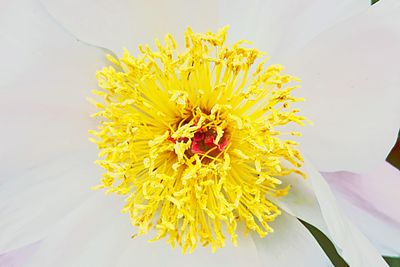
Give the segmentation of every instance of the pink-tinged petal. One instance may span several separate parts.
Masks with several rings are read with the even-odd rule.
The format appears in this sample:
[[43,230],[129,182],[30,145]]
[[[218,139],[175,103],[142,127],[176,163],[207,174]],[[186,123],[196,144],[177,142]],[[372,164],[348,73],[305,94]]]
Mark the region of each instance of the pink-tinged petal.
[[351,266],[388,266],[377,250],[363,234],[349,219],[340,208],[335,197],[326,181],[322,176],[308,160],[306,160],[304,167],[309,179],[321,210],[321,213],[328,229],[330,238],[338,248],[338,252],[346,261]]
[[400,60],[400,1],[379,1],[366,11],[339,24],[313,39],[305,48],[291,55],[285,60],[288,72],[302,78],[302,88],[296,92],[307,100],[299,107],[305,115],[314,122],[314,126],[309,126],[302,129],[304,136],[300,141],[303,151],[313,162],[320,171],[338,171],[345,170],[357,172],[362,172],[375,167],[384,160],[395,142],[400,124],[400,106],[397,101],[400,97],[400,78],[398,67]]
[[5,252],[32,243],[45,237],[55,224],[90,195],[90,186],[95,185],[101,175],[99,168],[94,166],[93,161],[97,156],[96,147],[88,141],[87,130],[93,127],[89,115],[94,110],[85,98],[90,95],[90,90],[96,87],[95,71],[105,65],[104,52],[80,43],[53,21],[37,1],[26,0],[24,1],[2,1],[0,12],[0,45],[2,51],[7,51],[2,57],[0,84],[1,103],[0,108],[0,124],[3,128],[0,132],[0,182],[0,251]]
[[232,267],[249,265],[257,267],[261,266],[254,243],[250,237],[239,237],[239,247],[234,247],[228,240],[225,247],[216,253],[211,253],[211,247],[204,248],[200,246],[191,254],[182,254],[180,248],[173,249],[163,240],[156,242],[147,242],[155,233],[139,237],[131,238],[138,230],[131,225],[128,214],[122,214],[120,210],[124,204],[123,199],[115,196],[104,196],[100,191],[94,196],[85,202],[54,229],[49,237],[43,240],[40,247],[27,266],[58,266],[62,267],[77,266],[91,266],[104,267],[115,266],[119,267],[146,266],[150,267],[167,266],[175,267],[180,266],[208,266],[213,267],[228,266]]
[[310,232],[301,224],[297,218],[284,212],[270,225],[274,228],[274,232],[269,234],[265,237],[261,238],[256,234],[252,234],[260,258],[264,265],[263,266],[285,267],[290,266],[332,266],[332,264]]
[[400,188],[400,171],[389,164],[385,162],[381,167],[367,174],[362,175],[346,172],[323,173],[339,203],[348,216],[361,231],[379,248],[383,255],[400,257],[400,196],[399,192]]
[[9,253],[0,254],[0,266],[9,267],[21,267],[26,265],[40,246],[40,242],[36,242],[36,243],[31,244],[21,248],[8,252]]
[[357,229],[340,208],[329,186],[321,175],[311,164],[307,159],[304,165],[303,170],[309,177],[305,180],[298,175],[292,175],[282,178],[284,184],[291,184],[291,189],[286,196],[277,198],[271,200],[278,204],[285,211],[313,225],[323,232],[336,246],[340,255],[345,259],[350,266],[387,266],[378,252],[373,246],[369,240]]

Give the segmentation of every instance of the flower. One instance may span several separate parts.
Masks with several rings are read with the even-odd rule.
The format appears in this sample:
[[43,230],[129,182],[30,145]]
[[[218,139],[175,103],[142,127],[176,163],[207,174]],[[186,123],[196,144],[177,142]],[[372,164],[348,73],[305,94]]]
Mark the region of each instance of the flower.
[[[106,170],[100,188],[107,188],[111,192],[128,196],[124,212],[129,212],[133,225],[139,226],[139,234],[147,233],[152,226],[159,231],[153,241],[167,236],[168,242],[174,247],[176,242],[186,250],[193,251],[199,241],[204,245],[211,244],[213,251],[225,245],[223,224],[231,236],[232,242],[237,245],[236,223],[244,222],[247,229],[255,231],[262,237],[273,230],[268,224],[281,214],[278,207],[264,196],[279,197],[287,194],[290,185],[283,185],[279,177],[295,173],[305,176],[299,169],[303,161],[292,140],[283,140],[285,133],[278,132],[277,127],[291,123],[304,124],[305,118],[296,114],[299,110],[291,108],[289,104],[304,100],[290,95],[297,86],[287,86],[297,78],[282,74],[282,65],[263,66],[267,61],[257,49],[243,47],[244,41],[239,41],[231,47],[226,46],[227,26],[216,33],[195,33],[189,28],[185,33],[187,51],[179,52],[175,41],[170,34],[165,37],[166,45],[156,41],[157,51],[151,51],[148,46],[140,48],[142,55],[133,58],[127,50],[120,60],[108,56],[115,65],[104,69],[97,74],[102,90],[93,92],[104,99],[103,103],[92,101],[101,110],[93,115],[104,118],[97,132],[93,130],[102,158],[97,163]],[[252,68],[256,60],[262,60],[257,66]],[[300,135],[297,131],[285,135]]]
[[[213,254],[199,247],[191,254],[183,255],[164,246],[162,241],[148,244],[139,238],[130,240],[132,226],[117,211],[123,200],[116,197],[106,198],[87,189],[100,177],[100,170],[93,168],[92,159],[96,157],[96,152],[86,139],[86,130],[95,126],[86,118],[91,112],[84,98],[89,95],[88,88],[95,88],[95,80],[91,78],[94,71],[105,65],[103,54],[112,52],[101,47],[106,47],[118,52],[122,46],[135,47],[135,40],[146,42],[170,30],[176,36],[190,23],[198,32],[231,23],[231,39],[245,38],[254,41],[256,46],[270,53],[272,63],[281,62],[287,67],[287,71],[303,78],[301,93],[307,100],[301,111],[315,122],[315,126],[304,127],[300,150],[321,170],[330,171],[335,170],[366,171],[366,166],[372,167],[382,161],[395,137],[398,126],[396,100],[398,80],[395,67],[399,59],[396,50],[399,44],[398,6],[394,1],[383,1],[369,8],[358,0],[347,5],[320,3],[299,6],[291,2],[276,1],[263,4],[234,2],[224,3],[199,3],[181,4],[173,2],[158,7],[138,2],[133,9],[123,2],[117,5],[113,2],[80,3],[78,8],[71,2],[58,5],[46,1],[45,6],[60,23],[55,23],[44,9],[33,1],[7,2],[2,10],[3,51],[14,51],[4,55],[5,76],[0,79],[4,101],[0,118],[7,131],[2,131],[3,148],[2,177],[6,177],[1,187],[1,250],[5,252],[42,239],[29,263],[44,266],[64,265],[69,266],[129,266],[133,264],[160,265],[228,265],[260,264],[260,259],[274,266],[314,266],[329,265],[329,261],[310,234],[296,218],[306,221],[320,229],[334,242],[344,259],[352,266],[375,266],[384,265],[378,253],[341,212],[326,182],[307,159],[303,167],[308,176],[306,181],[290,175],[281,178],[282,184],[291,184],[290,194],[274,199],[273,203],[280,207],[282,214],[269,224],[275,231],[264,238],[249,239],[239,234],[239,248],[233,248],[229,245]],[[386,236],[382,240],[396,241],[386,229],[373,232]],[[75,41],[67,31],[98,47]],[[217,21],[219,9],[224,16]],[[385,69],[377,68],[384,63]]]

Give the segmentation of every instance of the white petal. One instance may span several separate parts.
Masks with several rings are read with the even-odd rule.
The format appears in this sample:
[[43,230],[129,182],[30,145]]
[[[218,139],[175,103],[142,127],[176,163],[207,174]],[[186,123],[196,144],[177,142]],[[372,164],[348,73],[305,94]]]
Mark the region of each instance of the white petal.
[[2,180],[0,190],[1,216],[0,251],[9,250],[32,242],[42,238],[55,222],[59,220],[85,198],[90,191],[90,185],[94,185],[100,176],[99,170],[93,163],[97,153],[95,146],[87,140],[87,130],[91,128],[89,115],[92,109],[85,99],[96,85],[95,71],[105,64],[103,52],[78,42],[60,28],[37,2],[28,1],[9,1],[3,5],[1,10],[0,39],[1,51],[8,51],[3,55],[0,74],[5,76],[0,79],[2,104],[0,108],[0,123],[2,127],[0,134],[1,145],[0,158],[2,164],[0,176]]
[[299,176],[293,175],[283,178],[284,182],[291,185],[292,187],[287,196],[281,197],[273,200],[283,209],[289,213],[313,225],[323,232],[336,246],[340,255],[352,266],[386,266],[383,261],[378,252],[353,224],[349,220],[338,207],[332,192],[322,176],[315,170],[307,160],[304,167],[304,171],[308,174],[308,179],[304,180]]
[[123,46],[133,48],[139,43],[153,43],[154,38],[162,38],[167,32],[171,32],[181,40],[184,29],[190,25],[197,31],[212,30],[227,24],[232,24],[232,35],[241,39],[247,38],[253,41],[263,49],[269,52],[283,53],[289,48],[300,47],[307,41],[323,30],[344,19],[368,7],[370,1],[364,0],[347,0],[328,2],[309,0],[300,2],[292,1],[200,1],[174,1],[150,3],[146,1],[118,1],[118,3],[109,0],[95,1],[91,0],[81,1],[56,1],[42,0],[52,15],[80,39],[98,45],[110,48],[119,54]]
[[387,266],[387,265],[377,250],[371,244],[368,240],[349,220],[340,209],[336,203],[336,200],[328,185],[319,172],[318,173],[310,163],[306,160],[305,169],[313,186],[315,194],[318,200],[322,215],[326,223],[331,239],[339,249],[339,253],[347,262],[351,266]]
[[[129,224],[129,219],[123,220],[123,216],[120,211],[123,202],[115,198],[107,197],[100,192],[98,192],[72,212],[50,232],[47,238],[42,241],[38,250],[30,261],[28,266],[111,266],[118,253],[130,239]],[[118,240],[118,242],[113,241]]]
[[397,102],[400,97],[400,77],[397,70],[400,57],[398,50],[400,46],[400,9],[398,1],[380,1],[365,12],[332,28],[314,39],[303,49],[291,55],[286,59],[287,71],[301,78],[303,88],[297,93],[306,98],[306,103],[302,104],[301,108],[304,114],[314,121],[315,125],[304,127],[304,137],[301,141],[302,148],[315,164],[318,170],[348,170],[358,172],[362,172],[377,165],[385,159],[393,144],[396,139],[400,121],[400,107]]
[[41,239],[46,236],[49,230],[59,221],[63,218],[75,207],[85,200],[91,192],[90,185],[95,184],[88,179],[93,175],[90,167],[83,166],[75,154],[75,158],[67,157],[63,157],[58,160],[47,161],[46,166],[41,166],[28,170],[22,171],[23,173],[13,179],[2,184],[0,192],[1,197],[0,212],[1,221],[0,222],[0,251],[8,251]]
[[102,266],[106,267],[111,266],[175,266],[243,266],[248,264],[252,266],[260,266],[255,247],[250,238],[243,238],[237,248],[230,245],[212,254],[210,247],[204,248],[197,248],[193,254],[182,254],[179,248],[173,249],[163,240],[151,243],[145,241],[151,239],[149,235],[131,239],[136,230],[130,225],[128,215],[121,214],[120,210],[123,204],[123,200],[112,196],[105,196],[101,194],[93,197],[72,213],[53,231],[49,237],[42,241],[40,248],[31,261],[29,266]]
[[231,24],[231,29],[227,39],[235,41],[242,39],[246,39],[254,42],[255,46],[264,51],[268,52],[272,60],[279,59],[281,55],[297,49],[301,47],[318,34],[324,30],[345,19],[364,10],[370,5],[370,1],[364,0],[317,1],[313,0],[294,1],[262,1],[258,0],[242,1],[234,1],[225,0],[219,1],[220,13],[220,25]]
[[212,253],[210,247],[203,248],[203,247],[198,246],[192,254],[182,254],[179,248],[172,250],[171,247],[162,240],[153,243],[149,243],[145,241],[148,237],[139,238],[136,240],[132,240],[131,244],[125,248],[124,252],[115,264],[119,267],[128,267],[132,266],[132,262],[136,262],[140,265],[154,267],[162,266],[171,267],[189,266],[200,267],[207,266],[214,267],[229,267],[252,266],[259,267],[264,266],[260,259],[253,241],[250,237],[245,237],[242,232],[238,239],[238,247],[234,247],[228,240],[226,246]]
[[368,174],[362,175],[347,172],[327,173],[322,173],[331,187],[340,205],[345,210],[346,214],[354,223],[379,250],[384,255],[396,257],[400,257],[400,210],[396,203],[400,203],[400,196],[398,191],[400,187],[400,171],[389,164],[385,162],[381,167]]
[[317,197],[315,195],[313,187],[311,183],[310,179],[304,179],[298,175],[290,175],[278,178],[286,185],[292,186],[289,192],[286,196],[275,198],[271,200],[288,213],[298,218],[311,224],[317,228],[329,237],[329,232],[321,212]]
[[186,1],[182,0],[164,1],[154,1],[140,0],[136,1],[122,0],[117,2],[112,0],[87,0],[83,1],[79,0],[64,0],[56,1],[42,0],[50,13],[68,29],[81,40],[111,49],[118,54],[122,54],[122,48],[126,46],[130,50],[136,49],[138,44],[153,44],[155,38],[163,38],[166,33],[171,33],[179,40],[183,40],[183,32],[189,25],[196,31],[203,31],[214,29],[217,24],[217,10],[215,7],[215,2],[210,0],[204,1]]
[[332,264],[316,241],[307,229],[299,222],[297,218],[283,212],[270,226],[275,230],[262,239],[254,234],[254,241],[256,244],[259,256],[266,266],[282,267],[291,266],[332,266]]

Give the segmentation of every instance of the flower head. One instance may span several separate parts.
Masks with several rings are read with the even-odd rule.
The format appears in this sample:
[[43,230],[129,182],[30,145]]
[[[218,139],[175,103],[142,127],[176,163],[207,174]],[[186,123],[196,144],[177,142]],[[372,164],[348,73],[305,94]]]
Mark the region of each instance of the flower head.
[[[1,10],[1,45],[4,51],[1,84],[2,104],[0,108],[2,151],[0,200],[0,265],[25,264],[31,266],[130,266],[134,265],[159,266],[265,266],[328,266],[332,264],[318,243],[298,219],[308,223],[322,231],[334,244],[338,252],[350,266],[387,266],[380,254],[399,256],[399,216],[394,204],[399,202],[399,170],[381,168],[365,176],[353,172],[365,173],[384,160],[398,133],[399,111],[398,99],[400,82],[398,72],[400,38],[399,9],[398,1],[382,1],[368,8],[369,1],[323,1],[311,1],[300,5],[285,1],[170,1],[163,4],[159,1],[100,1],[47,1],[6,1]],[[250,39],[260,48],[271,53],[271,62],[284,62],[288,71],[301,77],[304,88],[301,93],[311,104],[302,106],[302,113],[314,120],[315,127],[304,127],[300,150],[308,158],[301,167],[309,178],[303,181],[296,173],[283,176],[269,176],[281,180],[280,190],[290,185],[290,191],[285,196],[261,195],[280,207],[280,215],[266,224],[275,230],[264,238],[248,237],[238,234],[246,221],[237,219],[238,249],[226,240],[226,247],[213,254],[200,245],[199,224],[192,235],[198,246],[192,255],[181,255],[179,250],[171,250],[166,242],[145,243],[147,235],[130,240],[133,228],[125,213],[121,214],[121,196],[103,197],[103,190],[93,191],[88,189],[102,175],[92,161],[98,151],[87,140],[86,130],[93,127],[94,120],[88,117],[89,106],[85,98],[97,83],[92,73],[110,63],[104,61],[105,52],[115,55],[122,46],[136,46],[138,41],[148,42],[163,32],[170,32],[177,36],[190,24],[200,31],[231,23],[233,30],[226,40]],[[165,68],[169,52],[148,52],[136,58],[112,59],[115,74],[102,79],[102,84],[115,83],[114,89],[100,91],[105,100],[98,100],[100,127],[97,141],[103,149],[102,163],[107,169],[104,179],[106,190],[113,191],[128,199],[127,211],[138,212],[135,217],[140,226],[144,224],[139,218],[154,214],[150,227],[177,225],[164,223],[180,219],[179,231],[183,226],[184,215],[178,218],[177,213],[185,209],[176,207],[174,201],[183,199],[164,189],[173,199],[153,198],[160,182],[154,172],[173,175],[175,170],[159,164],[159,168],[152,170],[150,152],[166,144],[173,146],[165,163],[183,169],[187,161],[179,162],[175,144],[186,145],[181,157],[198,157],[204,171],[211,166],[211,159],[200,160],[206,154],[224,163],[226,153],[231,160],[225,182],[229,181],[234,166],[241,166],[250,177],[239,174],[241,181],[253,180],[256,163],[250,158],[256,149],[251,144],[240,150],[252,160],[239,159],[233,152],[234,145],[250,138],[237,136],[231,129],[239,126],[234,121],[222,126],[217,122],[209,125],[210,129],[194,130],[193,136],[185,132],[156,144],[156,137],[175,133],[170,130],[170,121],[163,119],[165,130],[153,133],[158,128],[149,123],[153,110],[172,109],[177,101],[185,104],[190,94],[172,97],[178,88],[162,85],[177,84],[185,79],[171,79],[172,73],[178,76],[183,69]],[[248,117],[268,103],[273,91],[281,92],[291,84],[280,87],[271,85],[271,94],[240,116],[243,128],[236,132],[242,133],[256,120]],[[150,84],[149,74],[169,79],[154,78],[159,99],[164,96],[166,107],[154,107],[156,101],[150,101],[149,90],[140,89],[140,82]],[[246,196],[242,194],[237,205],[230,205],[235,216],[252,205],[258,206],[256,190]],[[224,237],[229,238],[223,215],[214,220],[204,210],[204,216],[214,237],[218,222]],[[201,58],[206,45],[211,53],[207,58],[216,58],[225,45],[215,47],[204,39],[200,52],[191,54]],[[262,57],[258,55],[241,91],[248,92]],[[231,70],[227,71],[227,59],[223,57],[220,78],[235,85]],[[210,61],[209,79],[196,79],[215,86],[217,61]],[[192,67],[190,62],[180,64],[174,47],[168,38],[170,54],[178,66]],[[235,89],[240,87],[246,68],[239,66]],[[297,167],[282,157],[278,157],[282,166],[295,172]],[[333,192],[320,174],[321,170],[330,171],[347,170],[339,173],[323,173],[332,186]],[[201,63],[185,77],[191,85]],[[272,113],[281,114],[280,103],[264,114],[264,119]],[[211,112],[200,108],[192,112],[196,115],[210,116]],[[278,138],[273,133],[286,127],[268,128],[271,139]],[[4,261],[8,256],[16,256],[25,262]],[[260,162],[262,174],[274,169]],[[179,232],[181,240],[181,246],[192,241]],[[201,204],[213,213],[212,203],[192,202]],[[257,216],[252,213],[255,224],[265,232]],[[224,131],[218,143],[216,127],[221,127]],[[184,50],[183,39],[177,38],[180,53]],[[233,108],[227,111],[225,106],[219,114],[238,112]],[[155,213],[149,207],[150,202],[159,204]],[[32,242],[24,254],[14,254]],[[176,214],[162,211],[163,207],[176,210]],[[141,102],[123,106],[124,100]],[[168,238],[173,231],[160,229]],[[139,126],[127,127],[123,119]],[[126,97],[127,92],[140,94],[135,97]],[[238,194],[233,189],[221,195]],[[198,176],[193,176],[186,184],[197,180]],[[186,235],[193,221],[188,220]],[[138,142],[144,135],[149,141]],[[145,110],[145,105],[153,105],[152,109]],[[188,37],[191,52],[194,45]],[[150,134],[139,134],[147,128]],[[256,188],[243,184],[241,188]],[[190,196],[196,201],[196,191]],[[236,47],[249,46],[243,42]],[[218,97],[218,104],[226,98]],[[184,54],[180,58],[192,58]],[[126,135],[131,137],[128,145]]]
[[109,57],[114,65],[103,69],[97,75],[102,90],[93,92],[105,99],[102,103],[95,103],[101,110],[94,115],[102,118],[98,131],[94,133],[100,151],[98,164],[106,170],[100,188],[107,188],[111,192],[128,196],[124,210],[129,213],[133,224],[139,227],[139,234],[147,233],[153,226],[158,232],[153,241],[167,236],[169,244],[182,246],[183,250],[193,250],[199,242],[204,246],[211,244],[213,251],[225,245],[224,224],[235,245],[237,222],[243,222],[247,229],[255,231],[262,237],[273,230],[268,224],[281,214],[279,209],[267,196],[279,197],[288,193],[289,186],[283,184],[279,178],[295,172],[303,175],[298,169],[303,161],[294,141],[287,139],[287,135],[300,135],[296,132],[280,133],[278,127],[292,122],[302,125],[305,120],[290,104],[303,100],[290,94],[297,87],[290,84],[297,78],[282,73],[283,67],[279,65],[264,66],[267,60],[263,53],[253,48],[245,48],[246,41],[239,41],[231,46],[225,45],[227,26],[216,33],[194,33],[190,28],[185,32],[186,50],[180,53],[171,34],[166,36],[164,45],[156,41],[157,51],[152,51],[149,46],[139,46],[141,55],[135,58],[126,50],[121,60]]

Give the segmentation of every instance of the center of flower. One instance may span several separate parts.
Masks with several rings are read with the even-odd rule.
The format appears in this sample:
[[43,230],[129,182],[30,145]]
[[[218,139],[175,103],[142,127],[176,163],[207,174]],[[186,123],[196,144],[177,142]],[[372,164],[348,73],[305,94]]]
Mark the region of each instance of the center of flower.
[[213,154],[222,152],[227,146],[229,141],[224,135],[218,143],[215,142],[216,135],[217,135],[215,131],[210,129],[201,129],[195,133],[193,138],[192,140],[191,151],[192,153],[203,154],[208,153]]
[[[194,128],[196,129],[192,135],[194,136],[190,138],[186,137],[182,137],[174,138],[170,135],[167,140],[175,144],[180,142],[185,144],[189,143],[189,148],[184,153],[190,158],[193,154],[206,155],[209,157],[215,158],[222,154],[227,147],[229,143],[229,138],[227,133],[227,129],[223,129],[217,126],[217,127],[212,126],[213,123],[208,123],[203,125],[198,128],[199,119],[196,119],[194,125],[186,129]],[[223,134],[219,134],[218,131],[219,131]]]
[[296,87],[289,84],[297,78],[282,73],[283,67],[279,65],[264,66],[263,53],[253,48],[247,48],[242,40],[230,46],[225,44],[227,27],[216,33],[195,34],[189,28],[185,34],[186,51],[179,52],[175,41],[170,35],[166,36],[164,45],[156,41],[157,51],[152,51],[149,46],[139,47],[141,55],[135,58],[126,51],[121,59],[109,58],[114,65],[100,71],[97,76],[102,90],[94,92],[105,100],[95,105],[101,110],[95,115],[103,118],[98,130],[92,132],[96,137],[101,159],[96,162],[105,170],[100,188],[107,188],[109,192],[127,196],[124,211],[129,213],[132,224],[140,228],[138,235],[145,234],[153,227],[158,232],[154,240],[165,238],[173,247],[176,243],[184,250],[192,251],[199,243],[204,246],[210,244],[213,250],[224,246],[226,233],[230,234],[233,244],[237,242],[236,228],[240,222],[248,230],[255,231],[262,237],[273,231],[269,225],[281,212],[271,199],[287,194],[289,189],[279,178],[292,173],[301,173],[298,168],[302,163],[302,157],[296,149],[297,143],[287,138],[298,133],[280,133],[278,127],[291,123],[303,124],[304,117],[297,115],[298,110],[291,108],[291,103],[303,100],[290,95]]
[[[190,139],[191,143],[190,152],[193,154],[201,154],[199,155],[208,154],[213,156],[217,156],[221,152],[228,146],[229,142],[228,138],[224,136],[222,138],[217,144],[216,139],[217,134],[215,130],[209,129],[200,129],[194,133],[194,137]],[[175,144],[177,141],[186,143],[189,139],[186,137],[175,139],[170,136],[167,140]]]

